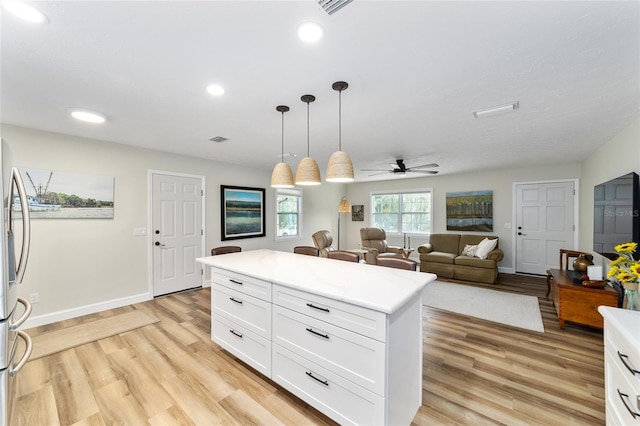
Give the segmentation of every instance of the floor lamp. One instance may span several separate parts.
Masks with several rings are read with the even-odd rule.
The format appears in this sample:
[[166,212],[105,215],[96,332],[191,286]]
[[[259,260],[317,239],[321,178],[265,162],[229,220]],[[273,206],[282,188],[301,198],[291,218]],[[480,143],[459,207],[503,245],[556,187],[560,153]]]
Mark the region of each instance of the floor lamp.
[[346,196],[343,196],[339,205],[338,210],[339,215],[338,216],[338,230],[337,241],[338,251],[340,248],[340,224],[341,214],[344,213],[350,213],[351,211],[351,205],[347,199],[346,200]]

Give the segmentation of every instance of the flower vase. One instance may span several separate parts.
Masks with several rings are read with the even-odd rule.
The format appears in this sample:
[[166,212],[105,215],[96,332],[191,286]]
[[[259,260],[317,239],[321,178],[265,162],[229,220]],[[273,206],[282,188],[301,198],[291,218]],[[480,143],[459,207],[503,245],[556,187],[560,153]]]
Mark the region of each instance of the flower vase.
[[638,294],[638,283],[624,283],[624,293],[623,308],[631,310],[640,311],[640,294]]

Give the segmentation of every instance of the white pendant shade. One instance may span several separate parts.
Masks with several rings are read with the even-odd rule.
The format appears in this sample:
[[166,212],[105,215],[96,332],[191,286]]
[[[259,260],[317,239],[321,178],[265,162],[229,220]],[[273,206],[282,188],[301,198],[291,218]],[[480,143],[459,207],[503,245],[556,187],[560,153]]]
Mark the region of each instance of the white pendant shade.
[[292,170],[288,163],[280,162],[274,168],[272,173],[271,182],[271,187],[278,188],[294,188],[294,182]]
[[348,154],[344,151],[336,151],[330,157],[327,168],[326,180],[329,182],[354,182],[354,177],[353,164]]
[[313,158],[309,157],[304,157],[300,162],[297,169],[296,173],[295,184],[304,186],[321,185],[321,180],[319,168],[317,162]]

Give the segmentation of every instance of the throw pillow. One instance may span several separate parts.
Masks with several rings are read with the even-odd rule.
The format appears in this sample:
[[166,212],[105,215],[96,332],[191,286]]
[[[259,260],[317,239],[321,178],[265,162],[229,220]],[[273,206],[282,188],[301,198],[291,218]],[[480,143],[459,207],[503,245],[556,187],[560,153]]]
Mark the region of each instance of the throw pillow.
[[462,251],[461,255],[465,256],[474,257],[477,249],[478,245],[472,245],[466,244],[463,250]]
[[487,256],[497,245],[498,240],[496,239],[489,240],[488,238],[484,238],[478,245],[478,247],[475,253],[475,257],[482,259],[486,259]]

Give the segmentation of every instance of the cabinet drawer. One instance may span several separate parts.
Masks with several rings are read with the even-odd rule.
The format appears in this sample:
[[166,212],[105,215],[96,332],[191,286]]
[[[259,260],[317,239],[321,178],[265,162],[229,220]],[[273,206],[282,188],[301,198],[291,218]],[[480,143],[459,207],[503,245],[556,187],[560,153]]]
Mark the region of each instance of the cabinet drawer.
[[325,297],[311,294],[298,290],[273,284],[273,303],[318,319],[372,338],[382,342],[386,341],[386,314]]
[[271,376],[271,341],[264,338],[245,329],[241,326],[222,316],[214,313],[212,316],[212,340],[231,353],[261,373],[270,378]]
[[379,395],[384,395],[385,387],[385,345],[378,341],[313,318],[276,305],[273,309],[273,343],[278,344],[302,356]]
[[621,364],[620,359],[617,353],[610,351],[608,347],[605,351],[605,371],[606,387],[607,415],[622,421],[620,424],[630,425],[635,424],[640,425],[640,416],[634,416],[629,412],[640,413],[640,384],[636,378],[631,376],[626,368]]
[[271,304],[265,301],[214,283],[212,287],[212,311],[228,318],[248,330],[261,336],[266,339],[271,339]]
[[607,326],[604,331],[604,337],[605,347],[610,353],[614,362],[621,370],[626,378],[640,388],[640,374],[633,374],[625,365],[634,370],[640,371],[640,347],[637,342],[631,341],[627,333],[622,332],[617,327]]
[[274,343],[273,348],[273,380],[283,386],[302,399],[341,424],[374,425],[380,425],[385,424],[384,411],[384,399],[366,390],[334,373],[311,362]]
[[212,267],[211,273],[212,283],[218,284],[242,292],[266,301],[271,301],[271,283],[252,277],[238,273]]

